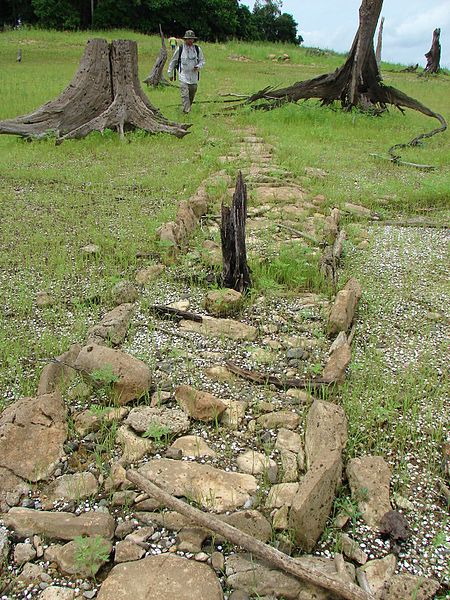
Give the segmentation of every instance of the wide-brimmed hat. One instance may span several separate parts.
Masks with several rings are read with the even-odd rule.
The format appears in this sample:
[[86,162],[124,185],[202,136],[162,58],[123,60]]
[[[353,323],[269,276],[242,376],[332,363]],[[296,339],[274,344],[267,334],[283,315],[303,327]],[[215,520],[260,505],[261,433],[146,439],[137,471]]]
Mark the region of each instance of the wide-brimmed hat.
[[196,37],[195,34],[193,30],[187,30],[184,35],[183,38],[184,39],[197,39],[197,35]]

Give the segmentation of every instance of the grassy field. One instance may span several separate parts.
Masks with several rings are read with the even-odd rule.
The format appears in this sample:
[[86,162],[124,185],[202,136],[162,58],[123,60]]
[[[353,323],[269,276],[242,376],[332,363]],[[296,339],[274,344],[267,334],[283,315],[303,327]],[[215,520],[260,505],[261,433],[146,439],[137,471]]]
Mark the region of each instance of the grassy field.
[[[220,162],[249,127],[273,147],[273,164],[287,168],[311,195],[325,196],[324,210],[348,202],[362,205],[388,218],[421,218],[441,225],[448,221],[450,209],[450,140],[448,131],[402,153],[403,159],[436,167],[432,172],[403,167],[372,157],[435,127],[437,123],[417,113],[392,110],[378,117],[323,107],[313,101],[266,112],[243,109],[224,113],[221,94],[249,94],[269,85],[283,86],[335,70],[346,58],[342,55],[287,46],[231,42],[226,44],[202,44],[206,59],[196,103],[189,117],[190,133],[181,140],[169,135],[148,136],[140,132],[128,133],[123,141],[112,130],[56,146],[53,139],[29,142],[13,136],[0,135],[0,366],[0,408],[19,397],[35,394],[40,371],[50,358],[65,351],[71,343],[85,339],[86,331],[111,305],[111,289],[118,280],[134,277],[136,270],[157,258],[161,247],[155,240],[155,229],[174,215],[179,201],[187,199],[208,176],[224,168],[234,178],[238,167]],[[380,256],[388,256],[391,245],[402,256],[398,264],[377,264],[377,247],[371,249],[371,261],[356,249],[366,222],[345,225],[350,235],[342,279],[357,274],[365,292],[358,311],[362,326],[349,380],[340,390],[338,401],[345,407],[349,421],[348,459],[369,452],[387,457],[393,466],[392,491],[418,498],[425,475],[440,476],[441,449],[448,426],[444,384],[445,350],[439,339],[427,346],[443,322],[446,276],[441,243],[446,233],[435,233],[436,257],[427,255],[426,241],[415,231],[406,243],[392,234],[374,234],[383,246]],[[62,33],[23,29],[0,34],[0,120],[30,112],[59,94],[75,74],[87,40],[92,37],[131,38],[138,42],[140,79],[147,77],[159,49],[160,39],[124,31],[88,33]],[[254,263],[255,295],[281,294],[305,277],[326,295],[330,290],[304,266],[311,257],[310,250],[298,251],[299,244],[286,244],[271,260]],[[400,71],[401,65],[383,65],[383,79],[450,120],[450,78],[447,74],[426,78]],[[184,121],[177,87],[146,90],[150,99],[169,119]],[[422,344],[437,351],[422,354],[404,370],[398,349],[413,353]],[[46,291],[56,299],[53,306],[37,308],[37,293]],[[438,511],[435,526],[448,544],[448,522]],[[89,243],[102,248],[98,256],[88,256],[80,250]],[[418,326],[416,302],[426,305],[428,312]],[[306,173],[305,166],[327,171],[325,178]],[[190,256],[180,257],[180,269],[188,270]],[[287,63],[270,59],[286,52],[291,57]],[[402,246],[404,242],[419,250],[411,256]],[[16,63],[17,48],[22,48],[22,63]],[[219,185],[215,193],[219,200],[224,191]],[[420,282],[422,267],[429,277]],[[157,301],[158,288],[150,298]],[[437,318],[431,308],[439,306]]]
[[[403,153],[406,159],[437,166],[433,173],[403,168],[372,158],[370,153],[384,153],[391,144],[405,141],[436,126],[431,120],[410,111],[403,115],[394,109],[380,118],[325,108],[312,101],[266,113],[246,109],[223,114],[221,104],[209,103],[225,93],[250,93],[269,84],[284,85],[333,70],[344,61],[344,56],[331,53],[318,56],[302,48],[232,42],[225,44],[203,44],[207,64],[201,78],[198,100],[188,120],[194,124],[189,135],[180,140],[168,135],[148,136],[131,132],[122,143],[115,133],[91,134],[88,138],[55,146],[52,140],[28,143],[14,136],[0,136],[0,216],[2,224],[1,251],[2,323],[0,331],[0,362],[5,366],[0,377],[1,397],[9,399],[34,391],[36,362],[64,349],[69,340],[82,336],[114,281],[124,276],[136,266],[136,252],[152,249],[152,234],[160,222],[173,215],[178,200],[188,197],[206,176],[222,167],[217,160],[231,146],[240,128],[252,126],[275,147],[275,160],[303,179],[308,191],[325,195],[330,206],[346,201],[360,203],[386,215],[413,213],[445,219],[450,189],[449,140],[447,133],[426,141],[423,146]],[[25,114],[58,95],[74,76],[87,39],[106,36],[102,33],[65,33],[19,30],[0,34],[0,70],[1,76],[0,119]],[[384,79],[450,119],[449,95],[450,77],[425,78],[388,71]],[[108,39],[131,38],[138,42],[141,80],[149,73],[159,47],[160,39],[116,30],[107,34]],[[148,90],[151,101],[170,119],[182,120],[177,88]],[[55,309],[36,312],[32,306],[39,290],[47,290],[62,300]],[[102,247],[102,261],[87,261],[79,249],[90,242]],[[304,176],[305,165],[325,169],[330,175],[324,179]],[[287,52],[292,60],[286,63],[274,62],[267,57]],[[18,47],[22,49],[22,63],[15,62]]]

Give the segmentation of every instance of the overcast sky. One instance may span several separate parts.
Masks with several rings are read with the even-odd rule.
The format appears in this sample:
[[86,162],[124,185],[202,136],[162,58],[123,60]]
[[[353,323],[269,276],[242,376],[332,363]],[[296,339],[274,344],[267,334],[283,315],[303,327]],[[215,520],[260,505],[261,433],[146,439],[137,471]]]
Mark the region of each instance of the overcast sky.
[[[450,0],[384,0],[382,14],[385,18],[382,59],[391,62],[398,62],[406,65],[419,63],[420,66],[425,66],[426,62],[424,55],[431,47],[432,33],[436,27],[441,27],[441,66],[450,68]],[[349,49],[358,25],[358,12],[362,0],[283,0],[283,11],[293,15],[297,23],[305,45],[345,52]],[[254,0],[243,0],[243,4],[253,7]]]

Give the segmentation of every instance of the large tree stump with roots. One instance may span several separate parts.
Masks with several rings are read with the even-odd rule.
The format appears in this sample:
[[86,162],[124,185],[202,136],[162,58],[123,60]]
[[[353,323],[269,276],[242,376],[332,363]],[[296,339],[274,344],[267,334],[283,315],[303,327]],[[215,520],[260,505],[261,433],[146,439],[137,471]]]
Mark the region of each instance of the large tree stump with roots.
[[163,73],[165,64],[167,60],[168,54],[166,46],[165,41],[164,35],[160,25],[161,48],[150,73],[144,81],[148,86],[156,87],[159,85],[169,85],[169,82],[164,78]]
[[[359,12],[359,26],[346,62],[342,66],[332,73],[325,74],[309,80],[297,82],[288,87],[277,89],[269,86],[249,96],[241,96],[237,99],[227,102],[238,102],[267,110],[278,107],[288,102],[296,102],[302,99],[319,98],[324,106],[339,100],[345,111],[355,107],[377,113],[386,110],[388,104],[394,105],[402,111],[402,107],[413,109],[440,121],[440,126],[429,133],[414,138],[408,145],[417,145],[422,137],[429,137],[446,129],[447,125],[444,117],[393,87],[387,86],[382,83],[375,55],[373,40],[377,24],[382,8],[383,0],[362,0]],[[391,154],[393,161],[398,158]],[[395,148],[402,147],[396,144]]]
[[436,28],[433,32],[432,40],[432,44],[430,50],[424,55],[427,60],[427,64],[424,70],[425,73],[438,73],[440,69],[441,46],[440,43],[440,28]]
[[245,235],[245,229],[247,213],[247,189],[243,179],[242,172],[239,172],[235,190],[231,207],[227,207],[222,202],[221,213],[222,217],[221,226],[221,238],[223,261],[222,282],[224,286],[242,292],[251,287],[251,281],[250,270],[247,263]]
[[0,121],[0,133],[19,135],[26,138],[41,138],[49,134],[56,135],[58,144],[66,139],[84,137],[94,130],[102,132],[107,128],[119,131],[121,138],[126,130],[141,129],[151,133],[167,133],[180,137],[185,136],[190,125],[172,122],[165,118],[158,109],[151,104],[140,85],[138,77],[138,59],[136,42],[129,40],[116,40],[109,44],[104,39],[93,39],[88,42],[78,70],[71,82],[58,98],[45,104],[32,113],[12,119]]

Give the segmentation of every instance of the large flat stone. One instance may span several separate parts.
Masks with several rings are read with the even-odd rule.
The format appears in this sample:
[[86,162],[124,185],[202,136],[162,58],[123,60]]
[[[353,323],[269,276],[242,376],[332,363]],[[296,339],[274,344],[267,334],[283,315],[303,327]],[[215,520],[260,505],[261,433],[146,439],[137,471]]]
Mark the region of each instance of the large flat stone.
[[93,536],[97,535],[106,539],[112,539],[115,528],[115,520],[111,515],[103,513],[90,511],[79,516],[65,512],[48,512],[16,507],[12,509],[2,517],[5,524],[8,528],[13,529],[18,537],[25,538],[35,535],[41,535],[49,539],[72,540],[78,536]]
[[95,344],[90,344],[82,348],[77,358],[76,364],[76,368],[91,374],[106,367],[110,367],[113,373],[118,379],[112,385],[112,389],[116,402],[121,405],[127,404],[130,401],[138,398],[148,391],[151,383],[151,375],[149,367],[143,362],[123,352]]
[[36,482],[49,477],[54,470],[57,463],[64,455],[63,445],[67,437],[66,408],[59,392],[55,392],[34,398],[26,398],[19,400],[6,408],[0,416],[0,466],[9,470],[16,475],[28,481]]
[[341,481],[342,473],[342,461],[339,453],[331,460],[316,464],[308,471],[300,482],[298,491],[293,499],[289,516],[289,526],[292,530],[298,545],[308,553],[312,550],[323,532],[327,520],[331,512],[337,487]]
[[324,459],[329,457],[333,454],[340,456],[347,442],[347,419],[344,410],[339,406],[330,402],[315,400],[310,408],[306,419],[305,450],[308,468],[310,468]]
[[158,600],[223,600],[223,594],[219,581],[213,570],[206,564],[167,554],[157,556],[152,556],[138,561],[123,563],[114,567],[102,585],[98,595],[98,600]]
[[382,518],[387,512],[391,510],[389,493],[391,470],[389,466],[381,456],[366,456],[361,458],[356,458],[349,461],[347,465],[347,474],[351,490],[352,496],[358,503],[358,507],[365,522],[371,527],[378,528]]
[[138,469],[140,473],[173,495],[192,499],[202,504],[215,512],[224,512],[241,507],[257,490],[257,481],[252,475],[228,472],[195,462],[179,461],[168,459],[157,459],[150,461]]
[[251,341],[255,340],[257,336],[257,328],[231,319],[218,319],[210,317],[204,317],[201,323],[188,320],[181,320],[180,325],[181,329],[198,333],[214,337],[224,337],[236,340]]

